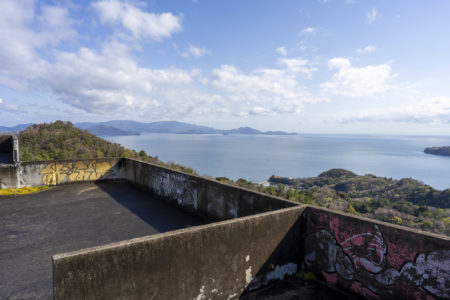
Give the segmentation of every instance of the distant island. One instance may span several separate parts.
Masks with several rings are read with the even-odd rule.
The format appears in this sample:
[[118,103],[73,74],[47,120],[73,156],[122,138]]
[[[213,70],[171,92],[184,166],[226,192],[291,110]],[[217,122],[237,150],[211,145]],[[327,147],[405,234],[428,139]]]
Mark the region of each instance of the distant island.
[[[235,129],[226,130],[175,121],[165,121],[146,123],[127,120],[111,120],[113,121],[101,122],[87,122],[75,123],[74,126],[84,130],[86,130],[98,136],[119,136],[138,135],[142,133],[161,133],[184,134],[218,134],[229,135],[233,134],[254,135],[295,135],[298,133],[289,133],[281,131],[269,131],[265,132],[249,127],[242,127]],[[0,126],[0,132],[18,132],[34,124],[21,124],[13,127],[5,127]]]
[[425,153],[429,154],[445,156],[450,156],[450,146],[447,146],[443,147],[429,147],[424,150]]

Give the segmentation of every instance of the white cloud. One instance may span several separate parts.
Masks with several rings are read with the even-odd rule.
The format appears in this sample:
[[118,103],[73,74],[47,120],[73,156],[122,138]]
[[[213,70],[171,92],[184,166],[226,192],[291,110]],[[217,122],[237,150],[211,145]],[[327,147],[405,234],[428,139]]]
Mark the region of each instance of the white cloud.
[[[206,94],[195,87],[195,82],[208,83],[198,70],[186,70],[175,68],[154,69],[141,67],[131,55],[131,46],[113,40],[104,44],[100,51],[82,47],[75,52],[61,51],[54,47],[63,40],[71,39],[78,34],[71,28],[72,22],[66,9],[46,6],[40,7],[41,14],[37,13],[38,7],[34,6],[34,1],[8,1],[4,0],[0,12],[0,83],[16,90],[25,89],[31,85],[34,89],[49,90],[61,102],[88,113],[127,116],[134,118],[164,117],[176,118],[186,113],[206,114],[209,101],[218,101],[218,96],[213,93]],[[139,36],[144,36],[156,39],[170,35],[177,26],[156,30],[152,27],[146,29],[129,25],[126,15],[127,11],[137,13],[139,22],[148,17],[148,22],[152,21],[151,15],[134,9],[129,5],[114,1],[100,3],[120,4],[124,11],[118,13],[119,19]],[[48,46],[53,46],[51,61],[45,59],[40,55],[39,50]],[[104,11],[106,20],[113,20],[118,15],[113,6],[110,12]],[[153,15],[159,23],[164,25],[164,18],[172,14]],[[14,110],[15,106],[2,102],[2,110]]]
[[182,17],[167,12],[158,14],[146,12],[135,6],[129,3],[115,0],[104,0],[92,4],[92,7],[99,13],[100,19],[103,24],[120,24],[130,32],[136,38],[149,38],[155,40],[160,40],[163,38],[169,38],[172,34],[182,30],[181,21]]
[[181,89],[190,84],[196,73],[174,68],[162,69],[150,69],[141,67],[129,56],[127,47],[117,42],[104,44],[103,50],[99,53],[83,47],[75,53],[63,52],[57,55],[55,61],[43,78],[52,91],[59,96],[60,100],[85,111],[99,113],[106,111],[117,112],[126,109],[143,111],[166,104],[168,100],[163,95],[165,89]]
[[351,66],[351,62],[346,58],[333,58],[328,61],[328,67],[333,70],[337,70],[330,80],[321,85],[322,91],[327,94],[331,94],[352,97],[358,97],[373,96],[385,92],[388,88],[387,81],[394,76],[391,72],[391,68],[389,64],[371,65],[359,68]]
[[72,20],[68,17],[68,13],[67,9],[59,7],[41,6],[41,15],[35,14],[35,8],[34,1],[25,1],[4,0],[1,5],[0,16],[0,83],[13,89],[22,90],[26,88],[30,80],[37,80],[48,66],[48,62],[41,58],[37,51],[47,47],[57,45],[64,40],[70,40],[77,37],[77,33],[71,28]]
[[225,100],[229,100],[233,103],[237,103],[241,112],[247,115],[276,114],[291,114],[299,113],[305,105],[318,102],[327,101],[326,98],[313,96],[299,81],[296,76],[307,62],[300,62],[299,58],[296,63],[292,63],[295,59],[278,64],[283,68],[275,69],[258,69],[246,74],[237,69],[236,67],[228,65],[223,65],[219,68],[213,70],[214,79],[211,84],[223,93],[222,95]]
[[280,54],[284,56],[288,55],[287,54],[286,48],[283,46],[282,47],[276,48],[275,51]]
[[374,52],[376,49],[376,47],[371,45],[368,45],[363,48],[357,49],[357,52],[361,54],[368,54]]
[[375,22],[375,21],[379,16],[379,14],[377,10],[378,9],[372,8],[366,15],[367,22],[370,24],[374,22]]
[[395,122],[418,123],[427,123],[431,124],[435,123],[442,124],[450,124],[450,97],[441,97],[426,98],[412,105],[401,107],[394,107],[389,109],[385,109],[381,112],[358,112],[358,113],[341,119],[340,122],[346,123],[351,122]]
[[317,70],[316,68],[308,67],[310,63],[306,60],[301,58],[280,58],[277,63],[279,65],[284,66],[286,70],[291,72],[298,73],[302,73],[306,75],[308,76],[306,77],[311,77],[313,72]]
[[20,108],[16,105],[6,103],[1,97],[0,100],[0,112],[6,112],[15,113],[20,112]]
[[310,34],[314,34],[316,33],[318,29],[314,27],[306,27],[308,28],[304,28],[301,32],[302,35]]
[[[58,45],[64,41],[78,37],[69,10],[61,7],[46,6],[36,7],[33,1],[10,1],[4,0],[0,12],[0,83],[14,89],[25,89],[29,86],[38,91],[51,92],[55,98],[54,103],[61,103],[60,107],[56,107],[48,115],[70,109],[85,112],[93,116],[127,117],[137,119],[147,119],[157,118],[178,119],[184,116],[209,116],[218,113],[236,116],[296,114],[307,104],[328,101],[325,97],[314,95],[301,83],[316,70],[306,59],[281,57],[274,68],[261,68],[245,73],[230,65],[224,65],[206,74],[194,69],[182,69],[173,67],[156,69],[140,66],[134,55],[141,38],[162,39],[181,29],[180,19],[171,13],[157,14],[148,13],[128,3],[111,0],[93,3],[103,23],[118,24],[121,31],[127,30],[137,39],[130,43],[114,35],[105,42],[98,37],[103,46],[99,50],[81,46],[76,50],[61,50]],[[207,54],[209,50],[190,45],[189,55],[198,57]],[[3,101],[0,109],[11,111],[18,108]]]
[[196,47],[190,44],[188,50],[180,55],[184,56],[182,57],[188,57],[192,56],[196,57],[200,57],[211,53],[211,51],[207,50],[208,49]]

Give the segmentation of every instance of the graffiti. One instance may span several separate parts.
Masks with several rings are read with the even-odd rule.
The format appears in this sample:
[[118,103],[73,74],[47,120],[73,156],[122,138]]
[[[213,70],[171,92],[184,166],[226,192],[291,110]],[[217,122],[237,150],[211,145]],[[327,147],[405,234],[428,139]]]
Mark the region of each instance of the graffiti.
[[150,177],[152,182],[151,185],[154,191],[160,196],[165,198],[172,199],[176,200],[177,204],[183,206],[189,207],[195,210],[197,209],[197,193],[196,184],[191,181],[190,177],[183,174],[164,172],[160,172],[160,173]]
[[82,161],[61,163],[57,162],[48,164],[40,173],[42,176],[42,183],[46,185],[55,185],[67,182],[88,181],[92,181],[104,178],[111,174],[111,163],[104,161],[97,162],[96,160],[86,163]]
[[[349,226],[343,223],[339,224],[343,220],[338,216],[330,216],[327,223],[323,218],[313,225],[305,240],[305,247],[304,266],[323,276],[328,282],[342,286],[368,298],[395,298],[395,295],[401,294],[416,299],[424,298],[431,299],[435,297],[450,298],[450,250],[448,249],[426,252],[415,252],[413,261],[405,259],[411,258],[411,252],[404,256],[402,265],[398,268],[398,264],[401,253],[394,256],[389,256],[389,246],[393,243],[387,242],[380,229],[376,224],[364,222],[364,226]],[[394,250],[401,248],[397,246]]]

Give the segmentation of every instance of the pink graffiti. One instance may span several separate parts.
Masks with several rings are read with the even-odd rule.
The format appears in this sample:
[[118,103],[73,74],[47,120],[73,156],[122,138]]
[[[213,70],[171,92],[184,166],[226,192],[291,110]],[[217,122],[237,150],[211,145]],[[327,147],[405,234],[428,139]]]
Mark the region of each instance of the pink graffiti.
[[338,280],[338,274],[336,273],[330,273],[322,272],[322,274],[327,282],[334,284],[336,284]]
[[373,273],[377,273],[381,271],[383,267],[387,248],[382,235],[378,227],[375,224],[373,231],[356,234],[345,240],[340,243],[345,253],[349,255],[356,267],[362,267],[368,271]]
[[375,293],[371,291],[360,283],[361,282],[353,281],[351,284],[350,289],[356,293],[357,294],[363,296],[367,299],[379,299],[379,296]]
[[363,268],[368,271],[374,273],[380,272],[384,266],[387,249],[383,236],[377,225],[374,225],[364,229],[357,226],[340,226],[340,217],[331,217],[330,222],[330,227],[337,241],[344,251],[351,259],[356,268]]
[[417,249],[413,249],[410,245],[405,243],[401,244],[394,243],[388,240],[387,245],[389,250],[387,256],[387,260],[390,266],[396,269],[400,269],[403,264],[407,261],[414,261],[416,254],[424,251],[417,251]]

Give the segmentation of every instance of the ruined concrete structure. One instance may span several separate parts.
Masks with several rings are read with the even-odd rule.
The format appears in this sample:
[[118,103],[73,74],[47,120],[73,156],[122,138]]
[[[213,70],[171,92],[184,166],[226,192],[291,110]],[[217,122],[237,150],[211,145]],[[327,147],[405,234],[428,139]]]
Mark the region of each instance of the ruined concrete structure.
[[19,149],[18,140],[17,136],[13,135],[0,135],[0,164],[11,164],[18,163],[19,161]]
[[126,180],[171,204],[191,213],[212,221],[212,223],[124,241],[53,256],[53,287],[55,299],[236,299],[244,293],[257,289],[274,281],[284,279],[301,271],[310,271],[326,283],[354,295],[372,299],[450,299],[450,238],[325,209],[296,203],[263,194],[131,159],[117,158],[100,159],[65,161],[30,162],[0,167],[0,183],[2,187],[52,185],[101,180]]

